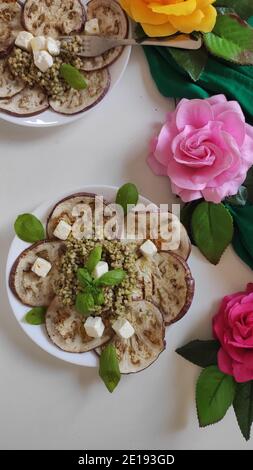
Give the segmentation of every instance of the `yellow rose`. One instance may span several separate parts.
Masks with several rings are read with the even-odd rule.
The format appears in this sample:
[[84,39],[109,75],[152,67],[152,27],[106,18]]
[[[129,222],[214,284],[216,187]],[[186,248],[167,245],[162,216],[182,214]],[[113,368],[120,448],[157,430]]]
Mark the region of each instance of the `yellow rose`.
[[217,11],[212,5],[216,0],[119,0],[121,5],[130,17],[141,24],[146,34],[151,37],[168,36],[180,32],[188,34],[194,31],[198,31],[206,33],[212,31],[215,25],[217,15]]

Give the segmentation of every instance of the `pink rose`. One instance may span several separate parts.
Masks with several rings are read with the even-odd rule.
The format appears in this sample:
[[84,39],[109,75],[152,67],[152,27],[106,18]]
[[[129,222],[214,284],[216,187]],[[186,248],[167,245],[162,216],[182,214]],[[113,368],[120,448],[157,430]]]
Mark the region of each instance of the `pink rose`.
[[253,164],[253,127],[245,123],[245,118],[240,106],[236,101],[228,101],[224,95],[218,95],[205,100],[196,99],[190,100],[185,99],[181,100],[175,111],[168,114],[167,119],[158,137],[153,140],[151,151],[148,162],[153,171],[158,175],[165,175],[170,178],[173,192],[186,202],[201,198],[218,204],[227,196],[236,194],[240,186],[245,180],[247,171]]
[[253,283],[247,285],[246,291],[237,293],[224,297],[218,312],[213,319],[213,330],[214,336],[221,342],[221,347],[218,353],[218,365],[220,370],[225,373],[233,376],[237,382],[246,382],[253,379]]

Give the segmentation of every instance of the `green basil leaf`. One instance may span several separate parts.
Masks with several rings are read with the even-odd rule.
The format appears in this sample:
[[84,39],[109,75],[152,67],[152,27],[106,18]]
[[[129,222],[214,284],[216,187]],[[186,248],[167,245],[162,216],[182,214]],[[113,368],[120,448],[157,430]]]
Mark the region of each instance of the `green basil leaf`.
[[95,305],[101,306],[102,305],[105,303],[105,298],[103,293],[101,289],[99,292],[98,290],[98,292],[94,294],[94,297]]
[[130,183],[126,183],[118,190],[116,198],[116,203],[122,206],[123,209],[125,214],[126,215],[128,211],[128,205],[135,205],[138,203],[139,195],[137,188],[134,184]]
[[69,64],[63,63],[60,67],[60,75],[73,89],[80,90],[87,88],[87,84],[82,73],[76,68]]
[[238,14],[241,18],[246,19],[253,15],[253,4],[252,0],[216,0],[215,7],[224,7],[232,9]]
[[35,325],[40,325],[45,323],[45,316],[47,309],[46,307],[33,307],[25,316],[25,320],[28,324]]
[[45,232],[44,228],[42,224],[38,218],[32,214],[23,214],[18,216],[14,224],[15,234],[22,240],[29,243],[33,243],[45,239]]
[[232,240],[233,236],[233,219],[229,212],[222,203],[216,204],[209,202],[201,202],[195,209],[192,216],[192,230],[193,238],[196,244],[205,257],[213,264],[218,264],[223,253]]
[[196,404],[200,428],[210,424],[214,424],[222,419],[233,402],[236,389],[236,384],[232,376],[226,375],[219,370],[217,366],[210,366],[202,371],[197,382],[196,391]]
[[176,352],[184,358],[194,364],[204,368],[213,365],[217,365],[217,354],[220,348],[220,343],[216,340],[210,340],[204,341],[198,340],[194,340],[182,347],[177,349]]
[[95,283],[98,286],[115,286],[119,284],[124,280],[126,276],[126,272],[124,270],[120,269],[117,269],[109,271],[96,280]]
[[93,271],[98,263],[100,262],[102,254],[102,247],[100,246],[96,246],[90,253],[87,260],[86,264],[86,268],[91,275]]
[[253,28],[243,21],[237,15],[218,15],[216,24],[212,32],[203,35],[205,45],[210,53],[222,59],[242,65],[253,65]]
[[237,194],[236,195],[225,198],[224,202],[235,206],[245,206],[248,198],[248,191],[246,187],[245,186],[241,186],[239,189]]
[[99,374],[101,378],[105,384],[111,394],[117,386],[121,378],[121,376],[119,368],[119,364],[116,352],[115,346],[111,344],[107,345],[102,351],[100,358]]
[[251,427],[253,422],[253,381],[249,381],[249,382],[237,384],[236,394],[234,400],[233,405],[239,427],[245,439],[248,441],[250,438]]
[[84,288],[88,287],[89,288],[92,284],[93,280],[90,274],[86,268],[79,268],[77,271],[77,278],[81,286]]
[[94,299],[92,293],[88,292],[84,292],[86,293],[78,293],[76,297],[75,307],[77,311],[85,316],[89,316],[90,312],[92,312],[94,310],[95,304]]
[[169,51],[176,63],[188,73],[190,77],[193,81],[197,81],[200,77],[205,68],[207,62],[208,56],[206,49],[204,47],[198,50],[188,50],[169,48]]

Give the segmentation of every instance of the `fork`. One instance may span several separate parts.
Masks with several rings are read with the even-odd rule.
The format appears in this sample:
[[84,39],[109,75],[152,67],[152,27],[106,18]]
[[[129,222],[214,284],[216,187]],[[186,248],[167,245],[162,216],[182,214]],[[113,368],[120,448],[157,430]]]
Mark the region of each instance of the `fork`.
[[[197,40],[192,39],[185,35],[180,35],[173,38],[151,39],[138,40],[132,39],[116,39],[102,38],[98,36],[88,36],[79,36],[80,40],[80,50],[76,54],[77,56],[84,57],[94,57],[100,55],[105,52],[113,48],[121,46],[160,46],[169,47],[192,50],[196,50],[201,48],[202,44],[202,38],[198,38]],[[62,36],[60,39],[67,41],[67,42],[73,40],[73,37],[69,36]]]

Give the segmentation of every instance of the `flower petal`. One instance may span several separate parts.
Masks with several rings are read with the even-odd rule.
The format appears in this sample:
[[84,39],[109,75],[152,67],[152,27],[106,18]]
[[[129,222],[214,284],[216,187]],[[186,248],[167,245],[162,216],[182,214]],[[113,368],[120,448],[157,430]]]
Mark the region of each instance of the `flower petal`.
[[239,146],[243,146],[242,145],[245,139],[246,130],[245,129],[245,123],[241,118],[239,114],[233,111],[228,110],[220,114],[219,115],[217,119],[223,123],[222,128],[224,130],[229,134],[233,136]]
[[191,14],[185,17],[186,16],[182,16],[180,17],[171,15],[168,17],[171,23],[174,27],[177,30],[184,33],[188,34],[194,31],[198,31],[200,30],[199,26],[204,17],[204,15],[201,10],[196,10]]
[[204,15],[204,16],[199,25],[197,31],[200,31],[204,33],[207,33],[212,31],[215,25],[217,17],[217,10],[212,6],[206,6],[208,7],[204,8],[201,10]]
[[218,366],[221,371],[222,372],[229,375],[233,375],[232,359],[230,357],[225,351],[223,348],[220,348],[218,352]]
[[154,155],[154,154],[151,153],[148,157],[147,160],[147,162],[152,171],[158,176],[167,176],[167,171],[166,167],[158,162]]
[[190,100],[185,102],[179,106],[177,111],[176,118],[176,124],[179,130],[183,130],[186,125],[190,125],[195,128],[199,129],[206,125],[208,122],[213,120],[213,115],[212,108],[207,100],[196,99]]
[[145,23],[142,22],[141,25],[145,33],[150,37],[159,37],[170,36],[176,33],[177,33],[177,31],[170,22],[160,25],[156,25]]
[[156,13],[162,13],[167,15],[184,16],[188,15],[195,11],[197,5],[196,0],[186,0],[184,1],[176,4],[160,5],[156,3],[152,3],[148,5],[151,10]]
[[137,22],[145,23],[149,23],[153,25],[161,25],[168,22],[168,16],[163,14],[155,13],[153,12],[143,0],[130,0],[130,8],[131,14],[130,16]]

